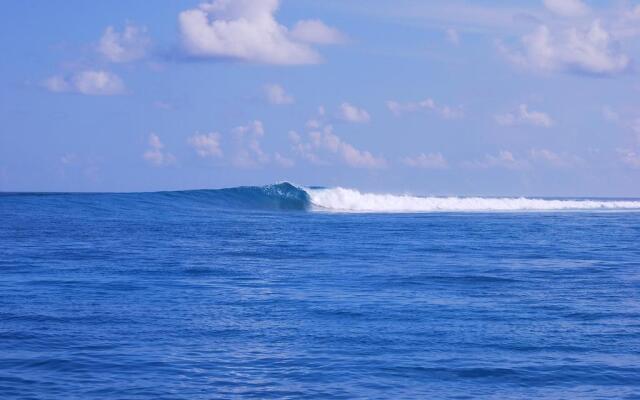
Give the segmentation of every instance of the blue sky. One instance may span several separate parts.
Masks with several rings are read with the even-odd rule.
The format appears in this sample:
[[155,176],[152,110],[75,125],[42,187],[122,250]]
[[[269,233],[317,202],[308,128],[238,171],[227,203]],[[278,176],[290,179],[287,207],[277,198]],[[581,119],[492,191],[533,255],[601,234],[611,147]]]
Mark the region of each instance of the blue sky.
[[640,119],[637,57],[640,53],[640,2],[559,0],[506,2],[500,1],[445,1],[245,0],[124,2],[48,1],[25,0],[6,4],[0,39],[3,56],[0,73],[0,191],[138,191],[221,187],[262,184],[285,180],[300,184],[353,187],[367,190],[441,195],[640,196]]

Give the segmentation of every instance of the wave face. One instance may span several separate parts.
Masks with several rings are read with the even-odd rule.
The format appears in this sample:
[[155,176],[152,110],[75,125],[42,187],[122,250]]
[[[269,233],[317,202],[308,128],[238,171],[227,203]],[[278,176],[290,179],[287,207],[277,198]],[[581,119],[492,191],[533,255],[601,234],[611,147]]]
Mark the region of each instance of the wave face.
[[470,212],[515,211],[551,211],[574,210],[640,210],[640,201],[630,200],[590,200],[511,198],[455,197],[421,197],[402,195],[362,193],[356,190],[337,187],[325,189],[305,189],[310,198],[313,211],[354,212],[410,213],[425,212]]
[[302,211],[310,209],[311,202],[308,193],[303,189],[286,182],[258,187],[256,186],[246,186],[231,188],[212,190],[197,190],[177,192],[164,192],[160,194],[168,196],[178,196],[183,199],[188,198],[196,202],[224,208],[233,208],[267,210],[295,210]]

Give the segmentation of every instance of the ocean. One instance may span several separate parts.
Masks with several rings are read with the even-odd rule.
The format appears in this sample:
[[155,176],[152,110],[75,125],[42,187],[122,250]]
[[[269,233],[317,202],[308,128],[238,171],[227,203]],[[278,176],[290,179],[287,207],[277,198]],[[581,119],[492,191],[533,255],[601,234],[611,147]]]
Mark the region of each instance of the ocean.
[[640,399],[640,200],[626,199],[448,198],[366,193],[342,188],[305,188],[284,183],[260,187],[130,194],[2,193],[0,197],[0,399],[309,399]]

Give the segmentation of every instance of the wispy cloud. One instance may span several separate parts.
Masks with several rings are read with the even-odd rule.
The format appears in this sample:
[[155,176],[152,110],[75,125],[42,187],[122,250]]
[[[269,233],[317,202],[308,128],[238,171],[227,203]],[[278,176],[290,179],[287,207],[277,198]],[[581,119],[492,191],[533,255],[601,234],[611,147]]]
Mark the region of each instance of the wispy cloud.
[[85,70],[70,76],[55,75],[48,78],[43,82],[43,86],[48,90],[55,93],[63,93],[68,92],[86,95],[104,95],[104,96],[125,94],[125,86],[122,80],[116,75],[110,72],[101,70]]
[[233,160],[234,165],[244,168],[253,168],[270,161],[270,156],[262,149],[261,140],[265,133],[262,122],[258,120],[254,120],[246,125],[240,126],[233,129],[233,134],[236,147],[236,151],[233,156]]
[[220,143],[220,134],[216,132],[210,132],[212,133],[202,134],[197,133],[192,136],[188,138],[187,143],[195,150],[199,157],[205,158],[208,157],[222,157],[223,155]]
[[456,46],[460,45],[460,36],[457,30],[453,28],[447,28],[445,32],[447,41],[452,44]]
[[404,164],[411,167],[429,169],[444,169],[448,167],[448,163],[444,156],[440,153],[421,153],[414,157],[406,157],[402,160]]
[[370,121],[371,119],[370,115],[365,109],[357,107],[347,102],[343,102],[340,107],[338,115],[339,118],[345,121],[356,123],[365,123]]
[[291,31],[291,36],[299,41],[308,43],[319,44],[339,44],[346,41],[346,36],[341,32],[335,28],[328,26],[321,21],[316,19],[312,20],[303,20],[296,23]]
[[546,8],[553,13],[565,17],[578,17],[586,15],[590,12],[590,8],[584,3],[580,0],[543,0],[543,3]]
[[105,30],[98,44],[97,49],[100,54],[110,62],[119,63],[131,62],[145,58],[152,41],[147,34],[147,27],[139,27],[129,23],[125,27],[122,32],[118,32],[113,26],[108,26]]
[[151,133],[148,140],[148,149],[143,153],[143,158],[150,163],[156,166],[166,166],[175,164],[176,160],[174,155],[164,150],[164,145],[157,134]]
[[529,125],[547,128],[551,127],[554,123],[553,119],[546,113],[539,111],[529,110],[528,105],[522,104],[514,111],[502,114],[498,114],[494,116],[495,122],[502,126],[525,125]]
[[501,150],[496,155],[490,154],[486,154],[482,159],[473,161],[467,161],[462,163],[463,167],[475,169],[500,168],[515,170],[522,169],[528,167],[527,161],[516,158],[512,152],[507,150]]
[[574,167],[583,164],[584,160],[582,158],[572,154],[566,153],[560,153],[547,149],[542,149],[534,148],[529,151],[529,159],[533,162],[553,167],[563,168],[570,167]]
[[640,153],[634,150],[630,149],[618,149],[618,153],[621,161],[626,165],[635,168],[640,168]]
[[286,92],[286,90],[281,86],[277,84],[268,84],[264,86],[264,90],[267,100],[270,104],[277,105],[285,105],[294,103],[295,101],[294,97]]
[[420,111],[430,111],[435,113],[445,119],[456,119],[464,117],[464,112],[462,107],[452,107],[445,105],[438,104],[435,100],[428,98],[418,102],[410,102],[402,103],[392,100],[386,102],[387,107],[394,115],[399,116],[405,113],[410,113]]

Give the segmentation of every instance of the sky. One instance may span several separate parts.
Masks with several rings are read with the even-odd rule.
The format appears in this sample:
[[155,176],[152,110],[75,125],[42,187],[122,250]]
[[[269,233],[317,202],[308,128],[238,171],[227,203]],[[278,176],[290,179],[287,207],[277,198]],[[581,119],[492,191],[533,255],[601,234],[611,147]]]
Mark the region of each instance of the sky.
[[366,0],[243,0],[112,2],[22,0],[5,3],[0,33],[0,191],[147,191],[195,189],[267,184],[284,181],[302,185],[339,186],[371,191],[439,195],[612,197],[640,197],[640,73],[637,62],[640,51],[640,1],[532,0],[513,2],[482,0]]

